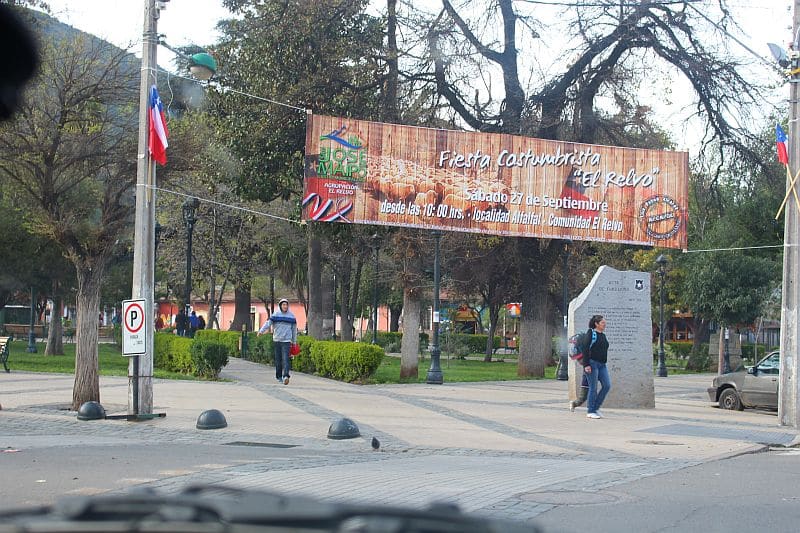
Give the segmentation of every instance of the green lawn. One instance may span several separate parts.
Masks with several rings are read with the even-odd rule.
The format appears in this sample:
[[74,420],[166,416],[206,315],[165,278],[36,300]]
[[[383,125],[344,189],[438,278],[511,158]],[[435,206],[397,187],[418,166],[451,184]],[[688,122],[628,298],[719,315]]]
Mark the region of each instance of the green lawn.
[[[445,382],[464,382],[497,381],[528,379],[517,376],[517,363],[515,358],[508,362],[495,361],[488,363],[478,360],[464,360],[441,357],[440,362]],[[37,343],[38,354],[26,353],[27,341],[21,340],[11,342],[10,350],[9,365],[12,370],[74,374],[75,344],[64,344],[65,356],[44,356],[45,343]],[[419,365],[419,377],[415,380],[399,380],[400,362],[399,357],[385,357],[383,362],[373,377],[368,380],[368,384],[415,382],[424,383],[430,364],[430,358],[421,359]],[[99,344],[99,371],[102,376],[127,376],[128,358],[122,356],[119,348],[112,344]],[[154,378],[195,380],[194,376],[154,369]],[[672,374],[689,373],[678,366],[686,365],[684,361],[667,360],[668,372]],[[546,367],[544,379],[555,379],[556,367]],[[496,356],[509,360],[509,355]]]
[[[27,341],[13,341],[10,346],[10,353],[8,364],[11,370],[40,372],[73,374],[75,363],[75,344],[64,344],[64,355],[50,356],[44,356],[45,343],[36,343],[37,353],[27,353]],[[128,376],[128,358],[121,355],[121,351],[115,344],[98,344],[99,358],[98,362],[100,375],[109,376]],[[194,376],[154,369],[154,377],[159,378],[195,380]]]
[[[528,379],[517,376],[517,363],[497,362],[486,363],[482,361],[440,358],[440,364],[445,382],[463,382],[498,381]],[[385,383],[401,383],[399,378],[400,368],[400,357],[385,357],[382,363],[368,383],[372,384]],[[430,366],[430,359],[426,358],[419,363],[419,377],[415,380],[405,380],[401,382],[425,382],[427,372]],[[555,377],[555,367],[547,367],[545,373],[545,379]]]

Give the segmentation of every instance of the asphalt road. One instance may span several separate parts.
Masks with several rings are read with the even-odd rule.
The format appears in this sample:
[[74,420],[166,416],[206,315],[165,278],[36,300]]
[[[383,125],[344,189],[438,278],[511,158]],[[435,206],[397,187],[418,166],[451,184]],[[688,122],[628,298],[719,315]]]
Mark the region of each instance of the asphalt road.
[[[800,449],[775,449],[768,452],[743,455],[613,486],[607,490],[580,492],[544,491],[529,495],[532,504],[553,504],[554,508],[539,515],[533,523],[548,533],[631,532],[796,532],[800,523]],[[107,441],[95,444],[72,441],[37,441],[35,437],[19,437],[18,451],[1,453],[0,461],[3,478],[16,480],[13,487],[4,486],[0,507],[5,509],[53,502],[64,496],[99,494],[177,477],[262,461],[308,459],[309,451],[302,448],[278,448],[229,445],[150,445]],[[318,452],[320,458],[336,452]]]
[[552,494],[552,499],[562,504],[538,516],[535,522],[547,533],[656,532],[662,533],[723,532],[797,532],[800,528],[800,449],[777,449],[765,453],[747,454],[614,486],[605,492],[587,493]]

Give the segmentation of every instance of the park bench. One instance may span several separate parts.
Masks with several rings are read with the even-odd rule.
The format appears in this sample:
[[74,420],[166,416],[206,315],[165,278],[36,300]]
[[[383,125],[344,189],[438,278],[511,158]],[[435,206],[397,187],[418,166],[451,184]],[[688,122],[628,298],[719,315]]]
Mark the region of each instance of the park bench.
[[10,372],[7,362],[9,354],[10,346],[10,342],[14,337],[0,337],[0,360],[2,363],[6,372]]

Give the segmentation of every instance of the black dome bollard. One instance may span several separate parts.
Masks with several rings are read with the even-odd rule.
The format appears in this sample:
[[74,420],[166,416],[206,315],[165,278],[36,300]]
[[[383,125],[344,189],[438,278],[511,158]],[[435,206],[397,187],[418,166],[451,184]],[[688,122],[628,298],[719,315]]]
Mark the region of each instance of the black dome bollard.
[[197,420],[196,427],[198,429],[219,429],[227,427],[227,422],[223,413],[215,408],[210,410],[207,410],[201,413]]
[[327,437],[330,439],[334,439],[338,440],[356,438],[360,437],[359,429],[355,422],[348,418],[341,418],[332,423],[329,428]]
[[106,419],[106,412],[100,403],[95,401],[90,401],[82,404],[78,410],[77,419],[84,421],[89,420]]

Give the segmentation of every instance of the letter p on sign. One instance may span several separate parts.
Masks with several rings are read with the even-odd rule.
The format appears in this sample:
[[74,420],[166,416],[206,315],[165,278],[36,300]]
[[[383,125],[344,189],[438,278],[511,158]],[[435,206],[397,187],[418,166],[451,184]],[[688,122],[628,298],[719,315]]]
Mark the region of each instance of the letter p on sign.
[[126,356],[138,355],[146,353],[146,339],[147,333],[146,314],[144,309],[145,303],[145,299],[138,299],[136,300],[127,300],[123,301],[122,317],[123,335],[123,355]]

